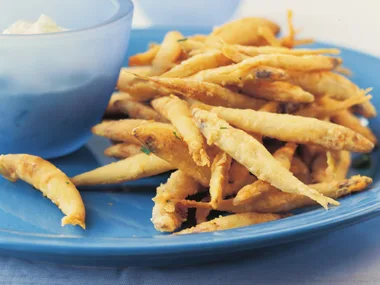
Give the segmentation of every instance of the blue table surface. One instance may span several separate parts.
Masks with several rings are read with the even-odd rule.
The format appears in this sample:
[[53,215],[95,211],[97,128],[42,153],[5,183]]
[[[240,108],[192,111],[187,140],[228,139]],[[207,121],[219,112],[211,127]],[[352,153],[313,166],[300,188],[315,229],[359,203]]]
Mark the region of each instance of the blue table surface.
[[246,257],[236,256],[235,260],[228,262],[209,264],[178,268],[105,268],[75,267],[33,263],[4,257],[0,258],[0,284],[89,284],[93,285],[100,284],[104,285],[111,284],[161,284],[263,284],[280,285],[315,284],[380,284],[380,217],[360,224],[334,232],[319,236],[312,239],[250,252]]

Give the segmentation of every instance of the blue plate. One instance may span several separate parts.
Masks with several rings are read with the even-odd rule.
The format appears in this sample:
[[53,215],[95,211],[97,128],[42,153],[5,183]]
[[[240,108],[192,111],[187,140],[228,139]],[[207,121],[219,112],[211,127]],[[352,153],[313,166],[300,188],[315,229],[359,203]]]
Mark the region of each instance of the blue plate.
[[[253,249],[310,237],[316,234],[354,224],[379,214],[380,200],[380,173],[378,169],[378,153],[372,153],[375,163],[364,173],[374,178],[374,183],[370,190],[343,198],[340,207],[334,207],[327,211],[317,208],[301,211],[295,216],[282,220],[254,226],[220,232],[181,236],[171,236],[156,232],[150,221],[154,188],[166,179],[165,175],[133,182],[117,187],[107,187],[108,192],[103,188],[96,187],[83,189],[83,196],[87,211],[87,230],[83,231],[78,227],[67,226],[62,228],[59,224],[63,214],[47,199],[42,197],[41,193],[22,182],[12,183],[0,178],[0,253],[31,260],[59,263],[83,265],[114,266],[161,266],[190,264],[230,258]],[[353,80],[362,87],[374,87],[373,102],[380,110],[380,84],[377,77],[380,71],[380,59],[351,50],[341,48],[345,66],[353,70],[354,74]],[[87,146],[66,157],[51,161],[71,176],[89,170],[109,162],[102,154],[108,141],[94,137]],[[137,30],[132,33],[129,55],[144,50],[150,41],[160,41],[165,33],[164,29]],[[380,137],[379,117],[370,122],[376,134]],[[189,29],[182,31],[186,34],[201,33],[206,31]],[[317,44],[314,47],[325,47],[329,45]]]

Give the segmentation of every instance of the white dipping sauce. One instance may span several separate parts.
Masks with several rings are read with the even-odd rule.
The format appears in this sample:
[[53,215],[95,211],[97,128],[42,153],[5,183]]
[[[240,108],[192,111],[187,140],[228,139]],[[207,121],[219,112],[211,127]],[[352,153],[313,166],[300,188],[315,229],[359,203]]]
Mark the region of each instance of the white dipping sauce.
[[3,32],[3,34],[38,34],[51,33],[67,31],[68,29],[63,28],[57,25],[57,24],[54,20],[49,17],[45,15],[41,15],[37,21],[36,22],[32,22],[23,20],[20,20],[11,25],[6,29]]

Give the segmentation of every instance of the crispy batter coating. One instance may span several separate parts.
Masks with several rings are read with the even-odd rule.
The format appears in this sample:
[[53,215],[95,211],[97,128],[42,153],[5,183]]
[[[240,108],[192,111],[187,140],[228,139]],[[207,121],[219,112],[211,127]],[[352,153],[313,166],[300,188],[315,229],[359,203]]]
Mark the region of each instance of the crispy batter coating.
[[161,77],[170,78],[182,78],[190,76],[198,72],[203,70],[215,68],[227,65],[231,63],[231,60],[225,57],[221,52],[217,50],[212,50],[214,51],[209,51],[204,53],[193,56],[188,59],[183,61],[179,64],[173,67],[173,68],[161,75]]
[[139,53],[134,55],[129,58],[129,66],[140,66],[151,65],[153,60],[156,56],[159,50],[160,50],[160,46],[155,44],[156,45],[153,45],[146,51],[142,53]]
[[[218,210],[234,213],[256,212],[269,213],[285,213],[295,209],[317,204],[316,201],[302,195],[282,192],[282,191],[277,190],[268,192],[253,203],[248,203],[234,206],[233,199],[223,200],[218,206]],[[359,192],[365,190],[372,182],[371,178],[364,176],[357,175],[350,178],[339,181],[334,181],[326,183],[321,183],[309,185],[309,187],[328,197],[335,199],[348,195],[355,192]],[[194,200],[178,200],[177,202],[187,207],[196,208],[201,208],[210,209],[211,207],[209,203],[193,201]]]
[[215,28],[211,35],[219,37],[225,42],[230,44],[253,45],[265,45],[266,41],[262,39],[258,31],[259,28],[264,26],[274,33],[272,34],[277,34],[280,29],[278,25],[268,20],[263,18],[253,17],[248,17],[233,21],[229,22],[219,27]]
[[172,68],[175,64],[177,60],[180,56],[182,52],[182,48],[178,42],[180,39],[184,38],[182,34],[176,31],[171,31],[166,34],[164,39],[162,43],[159,48],[159,49],[152,62],[152,69],[150,75],[160,75]]
[[72,178],[73,183],[78,186],[87,185],[118,184],[123,182],[135,180],[156,175],[175,169],[171,164],[153,154],[140,153],[122,160],[112,163],[78,175]]
[[207,145],[203,136],[193,121],[189,104],[185,101],[178,98],[178,97],[171,95],[173,96],[157,98],[151,102],[151,103],[155,110],[170,121],[174,125],[178,131],[182,136],[184,140],[188,145],[189,151],[197,165],[204,166],[210,166],[210,161],[206,151]]
[[104,154],[107,156],[111,157],[124,159],[134,155],[142,153],[141,152],[141,145],[126,143],[121,143],[110,146],[106,150],[105,148]]
[[225,121],[218,118],[215,114],[199,109],[193,109],[193,116],[198,126],[207,139],[207,143],[216,145],[231,156],[236,160],[247,167],[249,171],[259,179],[267,182],[285,192],[301,194],[307,196],[316,201],[327,209],[328,204],[340,205],[334,200],[324,196],[304,184],[293,176],[291,172],[285,168],[269,153],[265,147],[251,136],[243,131],[233,128]]
[[256,110],[266,104],[266,101],[249,97],[230,90],[214,83],[194,81],[195,80],[188,80],[177,78],[149,78],[149,80],[153,82],[175,94],[179,94],[185,97],[197,100],[210,105],[223,106],[237,108],[245,108],[256,109]]
[[377,143],[377,139],[373,132],[372,132],[370,128],[367,127],[362,125],[359,118],[358,118],[349,111],[347,110],[343,110],[338,113],[334,114],[331,118],[333,122],[346,127],[362,135],[375,144]]
[[[237,127],[247,131],[278,139],[282,141],[288,141],[303,144],[314,144],[322,146],[328,149],[337,150],[347,150],[357,152],[370,152],[374,147],[373,143],[361,135],[345,127],[331,123],[311,118],[296,116],[285,114],[276,114],[251,110],[242,110],[220,107],[212,107],[211,111],[224,120]],[[243,120],[240,118],[246,118]]]
[[127,142],[129,143],[140,144],[140,142],[133,136],[132,131],[135,128],[141,125],[146,124],[152,122],[152,121],[137,119],[123,119],[125,120],[111,121],[104,121],[97,125],[92,128],[92,132],[96,135],[101,136],[117,141]]
[[181,170],[178,170],[173,172],[168,180],[165,184],[161,184],[157,189],[156,195],[153,199],[155,204],[152,211],[152,218],[151,220],[157,230],[163,232],[172,232],[179,228],[183,222],[187,220],[187,208],[175,203],[174,199],[184,199],[189,196],[197,193],[201,186],[191,177],[187,175]]
[[314,96],[310,93],[304,90],[298,86],[291,84],[287,82],[280,81],[270,82],[256,82],[249,80],[244,83],[242,90],[244,94],[250,95],[258,98],[267,100],[283,102],[300,103],[310,103],[314,101]]
[[156,155],[187,174],[192,177],[204,186],[206,187],[209,185],[211,174],[210,168],[205,166],[198,166],[194,161],[192,157],[189,153],[187,144],[183,140],[177,129],[169,125],[161,123],[153,123],[149,124],[145,124],[138,127],[133,131],[134,136],[148,149]]
[[[332,72],[324,71],[322,72],[291,72],[289,80],[294,84],[298,85],[305,90],[310,92],[315,95],[318,95],[322,96],[326,94],[329,96],[338,100],[342,100],[347,99],[351,97],[358,96],[362,95],[364,91],[362,90],[347,78],[339,74]],[[367,101],[359,105],[358,111],[364,116],[368,118],[376,116],[376,108],[369,102]]]
[[39,157],[25,154],[0,155],[0,174],[10,181],[14,182],[20,179],[32,185],[43,193],[43,195],[50,199],[66,216],[62,220],[62,226],[69,224],[74,225],[78,225],[84,229],[86,228],[85,221],[85,207],[79,192],[69,178],[64,173],[49,162]]
[[211,199],[210,202],[211,206],[216,209],[218,205],[223,198],[224,190],[228,183],[228,176],[231,165],[232,159],[229,155],[224,152],[219,152],[214,159],[211,168],[210,191],[209,189]]
[[[237,194],[233,201],[234,204],[237,205],[248,200],[251,200],[262,195],[268,189],[272,188],[268,186],[268,182],[263,181],[259,180],[253,183],[242,188]],[[298,144],[292,143],[287,143],[273,154],[273,157],[283,165],[286,169],[290,169],[294,154]]]
[[121,113],[129,116],[129,118],[136,119],[152,120],[154,121],[163,122],[165,123],[169,121],[167,120],[149,106],[142,103],[127,99],[121,99],[123,100],[116,101],[114,104],[114,108],[118,110],[120,114]]
[[220,231],[230,229],[243,227],[272,221],[287,217],[289,215],[283,215],[267,213],[260,213],[251,212],[245,213],[234,214],[227,216],[216,218],[210,221],[199,224],[194,227],[180,231],[175,235],[180,235],[187,234],[207,232]]

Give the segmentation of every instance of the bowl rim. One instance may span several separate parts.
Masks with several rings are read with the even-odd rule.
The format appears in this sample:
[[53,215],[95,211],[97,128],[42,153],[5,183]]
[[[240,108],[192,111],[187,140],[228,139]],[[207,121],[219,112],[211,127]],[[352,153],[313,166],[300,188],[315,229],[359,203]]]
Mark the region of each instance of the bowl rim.
[[51,33],[33,34],[2,34],[0,31],[0,38],[15,39],[13,40],[19,39],[23,40],[26,38],[35,38],[44,37],[42,38],[69,36],[76,34],[84,33],[90,31],[94,31],[111,25],[120,21],[129,16],[133,14],[134,8],[134,3],[130,0],[109,0],[110,3],[115,5],[118,10],[115,14],[105,21],[89,27],[69,30],[65,31]]

